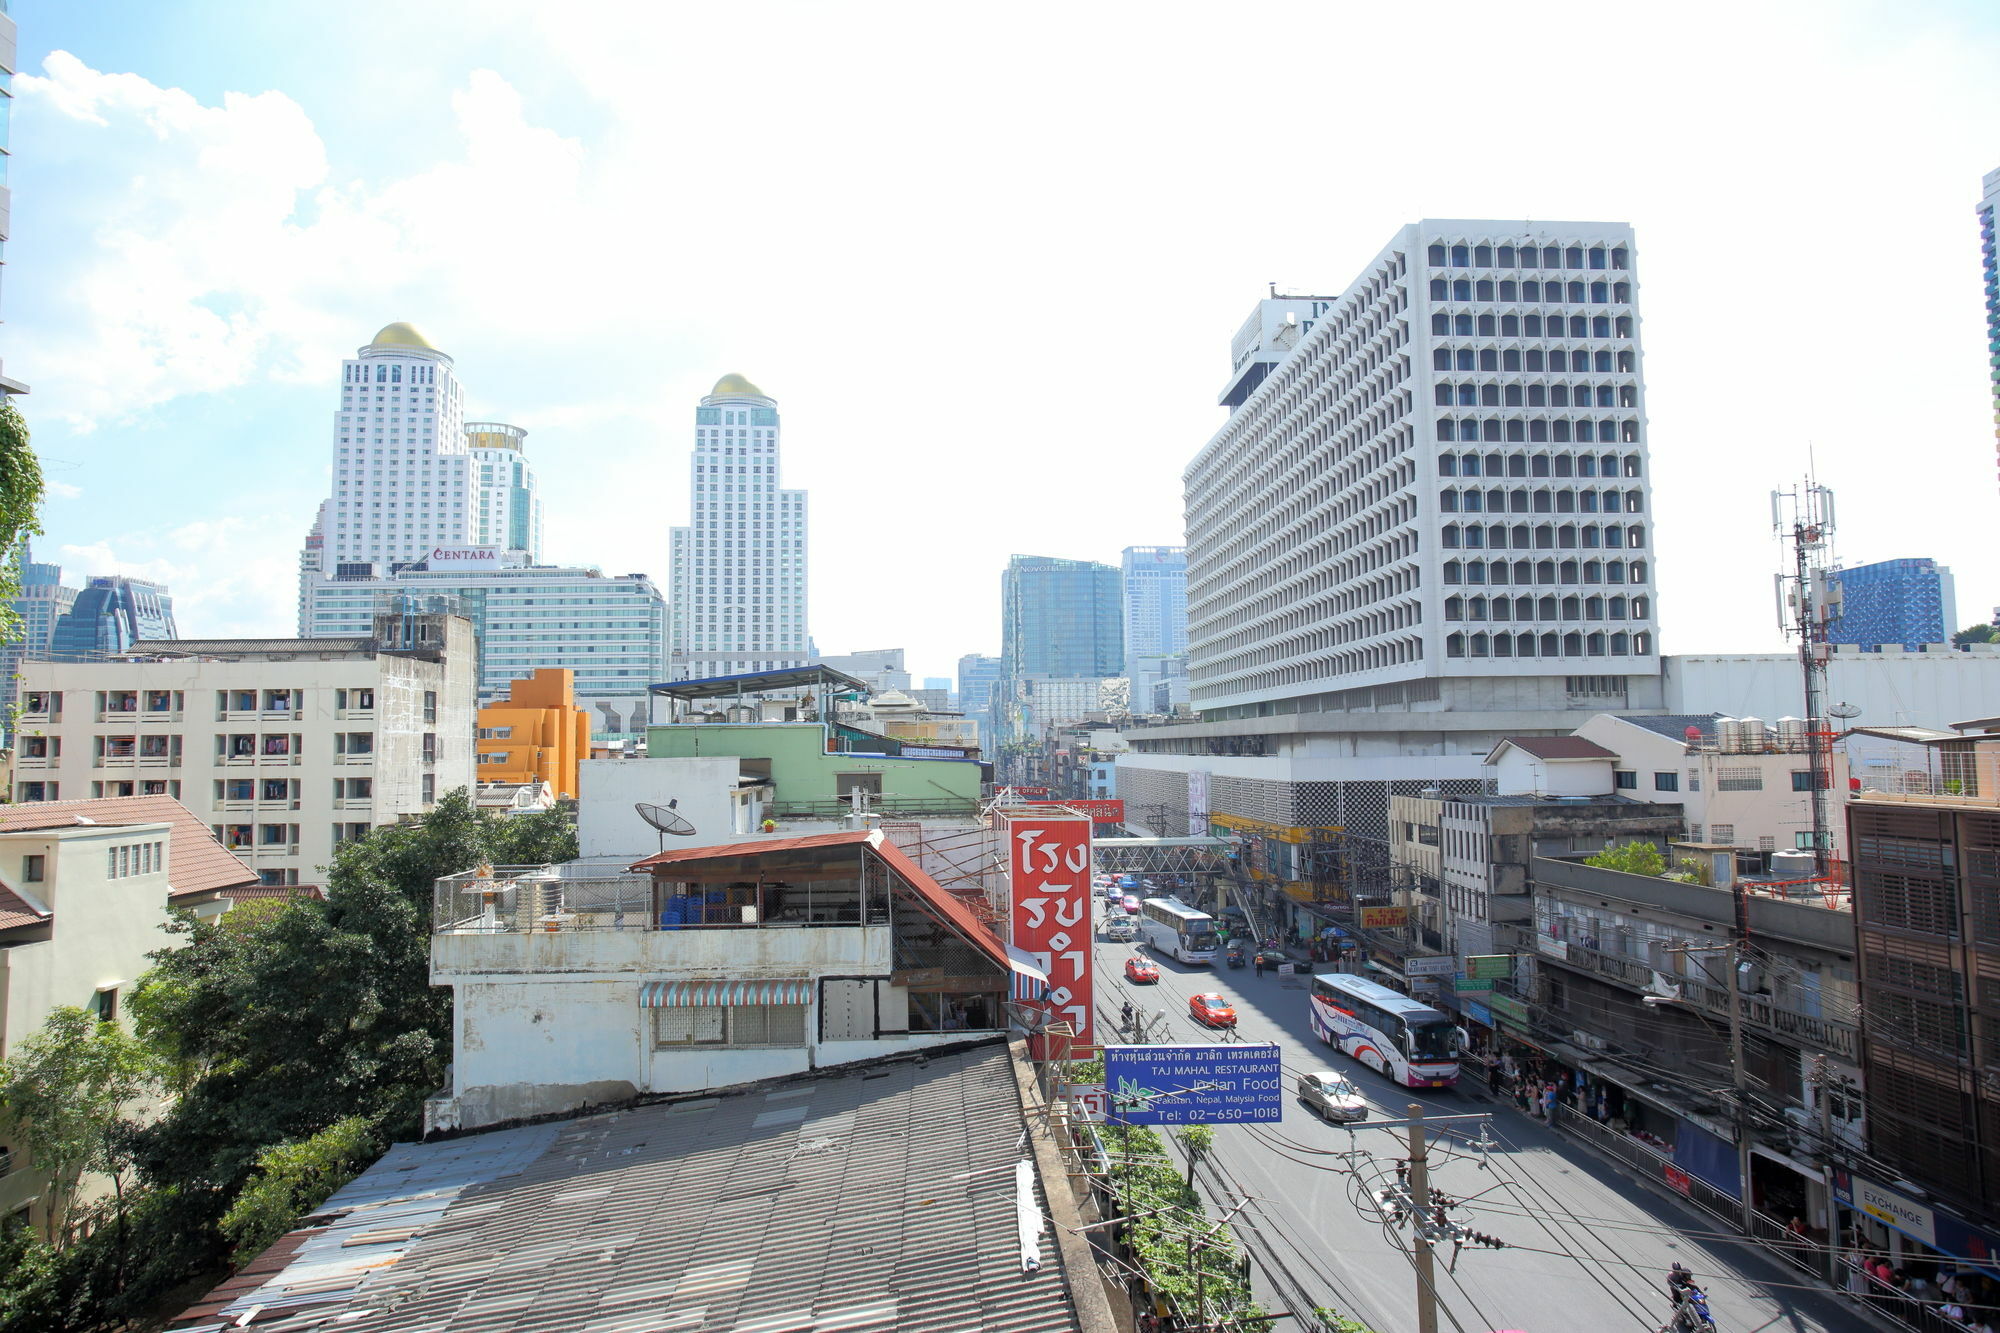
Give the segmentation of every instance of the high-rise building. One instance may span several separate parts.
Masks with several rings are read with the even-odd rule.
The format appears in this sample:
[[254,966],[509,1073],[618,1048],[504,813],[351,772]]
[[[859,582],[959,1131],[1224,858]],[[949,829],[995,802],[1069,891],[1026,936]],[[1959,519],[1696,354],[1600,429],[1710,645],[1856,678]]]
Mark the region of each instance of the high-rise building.
[[780,417],[775,401],[741,375],[723,376],[697,408],[696,441],[691,466],[691,522],[671,531],[670,678],[689,679],[804,666],[812,659],[807,626],[806,493],[780,487]]
[[1004,672],[1016,678],[1072,679],[1114,677],[1125,670],[1119,571],[1110,566],[1088,561],[1015,555],[1002,575]]
[[891,691],[908,692],[913,684],[906,666],[904,648],[864,650],[842,655],[817,655],[814,661],[865,681],[877,694]]
[[93,576],[75,597],[68,609],[55,619],[49,639],[48,657],[54,660],[90,661],[107,654],[127,651],[140,641],[176,638],[171,596],[162,584],[120,576]]
[[[5,5],[0,3],[0,77],[0,111],[0,255],[4,255],[4,248],[10,227],[11,200],[6,168],[11,156],[8,131],[12,99],[12,80],[17,60],[17,28],[15,22],[5,11]],[[28,386],[0,375],[0,396],[28,393]]]
[[526,429],[501,423],[479,422],[465,424],[464,431],[478,485],[477,508],[472,512],[471,544],[503,551],[524,553],[528,564],[538,563],[541,557],[542,515],[536,476],[525,455]]
[[[320,509],[301,560],[302,580],[336,574],[344,566],[372,565],[378,573],[424,558],[433,548],[474,546],[478,515],[486,510],[463,422],[463,389],[455,377],[453,360],[407,322],[386,325],[342,367],[341,397],[332,430],[333,493]],[[302,597],[302,620],[310,612]]]
[[958,660],[958,709],[967,716],[983,720],[988,717],[992,690],[1000,677],[1002,665],[1001,658],[968,653]]
[[1125,674],[1130,682],[1130,705],[1132,712],[1151,712],[1155,686],[1169,675],[1165,661],[1187,653],[1186,551],[1180,546],[1134,546],[1123,550],[1121,564]]
[[1914,651],[1924,645],[1947,643],[1955,629],[1955,595],[1950,570],[1927,558],[1883,561],[1834,571],[1829,577],[1838,589],[1838,612],[1828,625],[1828,643],[1873,646],[1895,645]]
[[1121,797],[1174,815],[1168,833],[1226,814],[1247,831],[1338,826],[1348,835],[1386,839],[1389,795],[1480,790],[1482,757],[1506,735],[1567,734],[1582,711],[1644,712],[1661,708],[1650,488],[1632,229],[1619,222],[1427,220],[1403,227],[1340,294],[1261,300],[1236,337],[1222,401],[1231,414],[1184,472],[1187,535],[1190,705],[1201,721],[1140,731],[1118,765]]
[[63,585],[60,565],[35,562],[30,544],[23,543],[19,587],[11,602],[19,620],[19,637],[0,645],[0,721],[7,718],[18,695],[18,670],[24,657],[47,655],[57,620],[71,609],[79,590]]
[[1996,427],[2000,427],[2000,249],[1996,249],[1996,212],[2000,212],[2000,168],[1984,175],[1981,201],[1977,210],[1980,226],[1984,304],[1988,335],[1988,357],[1990,386],[1995,408]]
[[648,720],[649,685],[665,678],[666,599],[646,574],[608,576],[593,567],[506,565],[489,549],[441,550],[410,568],[379,576],[362,575],[310,581],[311,607],[303,633],[310,638],[363,636],[384,610],[412,607],[462,614],[472,622],[479,647],[478,700],[482,705],[510,697],[510,685],[546,667],[571,670],[576,702],[587,711],[600,740],[641,735]]

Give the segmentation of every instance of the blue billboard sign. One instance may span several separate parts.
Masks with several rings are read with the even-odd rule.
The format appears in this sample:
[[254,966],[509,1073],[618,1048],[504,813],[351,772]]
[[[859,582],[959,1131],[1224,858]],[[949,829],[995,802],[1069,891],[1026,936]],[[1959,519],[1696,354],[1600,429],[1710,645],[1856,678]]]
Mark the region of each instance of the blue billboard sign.
[[1275,1044],[1204,1044],[1194,1045],[1106,1046],[1104,1056],[1109,1105],[1107,1118],[1114,1123],[1174,1125],[1280,1121],[1285,1097],[1279,1047]]

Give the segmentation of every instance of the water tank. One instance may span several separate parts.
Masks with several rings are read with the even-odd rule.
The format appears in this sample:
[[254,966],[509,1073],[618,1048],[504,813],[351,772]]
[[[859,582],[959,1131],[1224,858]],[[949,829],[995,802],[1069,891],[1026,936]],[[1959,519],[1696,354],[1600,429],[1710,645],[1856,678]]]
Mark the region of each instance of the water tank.
[[1786,752],[1804,752],[1807,747],[1807,724],[1803,719],[1787,716],[1777,720],[1775,724],[1779,748]]
[[1766,732],[1763,720],[1754,716],[1746,716],[1737,719],[1737,736],[1738,744],[1735,753],[1762,753],[1766,744]]
[[1716,750],[1725,753],[1736,753],[1736,719],[1726,716],[1717,716],[1712,723]]
[[1773,852],[1771,856],[1771,874],[1786,878],[1809,878],[1815,873],[1815,862],[1812,852],[1800,850],[1782,850]]
[[728,722],[741,724],[757,721],[757,710],[754,706],[747,704],[736,704],[729,707],[726,714]]

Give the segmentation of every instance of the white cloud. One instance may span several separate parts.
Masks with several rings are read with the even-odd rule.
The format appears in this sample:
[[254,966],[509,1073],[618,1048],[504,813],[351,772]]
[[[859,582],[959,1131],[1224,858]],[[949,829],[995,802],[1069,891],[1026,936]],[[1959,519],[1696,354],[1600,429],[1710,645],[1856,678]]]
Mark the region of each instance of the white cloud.
[[58,480],[46,480],[45,487],[47,494],[55,498],[72,499],[80,498],[84,493],[82,488],[74,484]]

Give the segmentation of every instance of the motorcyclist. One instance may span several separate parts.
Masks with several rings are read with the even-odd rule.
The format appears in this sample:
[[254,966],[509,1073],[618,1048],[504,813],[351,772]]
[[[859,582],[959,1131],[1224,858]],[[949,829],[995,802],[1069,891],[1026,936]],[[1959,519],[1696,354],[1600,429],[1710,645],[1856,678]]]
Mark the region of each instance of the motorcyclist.
[[1669,1328],[1679,1331],[1688,1331],[1713,1328],[1705,1314],[1705,1293],[1694,1282],[1691,1272],[1683,1265],[1677,1262],[1672,1265],[1667,1276],[1667,1288],[1673,1303],[1673,1316]]

